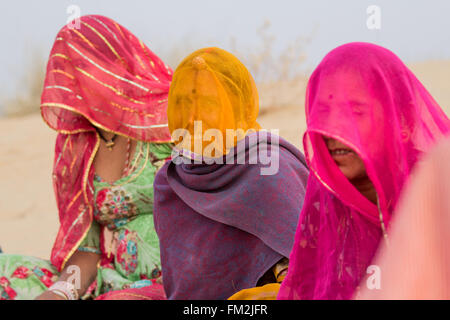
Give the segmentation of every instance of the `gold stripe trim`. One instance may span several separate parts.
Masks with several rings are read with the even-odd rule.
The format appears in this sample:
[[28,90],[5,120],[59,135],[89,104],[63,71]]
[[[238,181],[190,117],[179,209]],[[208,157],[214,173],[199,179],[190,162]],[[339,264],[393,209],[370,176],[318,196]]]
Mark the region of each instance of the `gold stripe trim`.
[[[92,223],[92,218],[93,213],[92,212],[89,214],[90,220],[89,226],[87,229],[83,234],[79,241],[75,244],[75,246],[71,249],[63,260],[62,264],[61,265],[61,270],[63,270],[67,262],[71,257],[76,250],[82,242],[86,236],[89,230]],[[80,214],[84,214],[86,212],[84,211]]]
[[[63,147],[59,154],[58,155],[56,162],[55,160],[54,168],[58,165],[63,153],[64,153],[65,150],[69,139],[72,136],[68,135],[67,136],[64,142]],[[54,170],[52,175],[55,179],[56,178],[56,174],[55,176]]]
[[[64,238],[62,242],[61,248],[58,251],[55,255],[58,256],[60,251],[64,248],[65,243],[67,239],[67,237],[71,230],[75,225],[76,223],[86,211],[86,209],[81,212],[80,213],[74,221],[70,227],[68,231],[66,236]],[[61,266],[61,270],[63,269],[65,264],[64,259],[63,262]],[[66,259],[65,261],[67,261]]]
[[[95,126],[104,130],[107,132],[111,132],[131,139],[135,139],[135,138],[120,132],[109,129],[103,126],[97,122],[93,120],[88,116],[80,112],[74,108],[70,106],[64,104],[56,103],[43,103],[40,107],[56,107],[67,110],[71,111],[84,117]],[[55,128],[48,124],[48,123],[43,116],[44,121],[46,122],[49,127],[58,132],[66,134],[70,134],[82,132],[91,132],[94,130],[81,129],[73,131],[59,130]],[[167,143],[175,143],[172,139],[168,140],[160,140],[150,141],[153,143],[158,143],[162,144]],[[168,125],[163,125],[166,126]]]
[[59,57],[69,61],[71,61],[71,59],[67,56],[63,54],[60,53],[56,53],[54,54],[49,58],[51,59],[55,57]]
[[110,28],[100,20],[98,20],[98,19],[94,17],[89,17],[94,20],[101,25],[114,37],[117,42],[119,42],[119,39],[118,39],[116,34],[112,32]]
[[[74,108],[70,106],[64,104],[58,103],[43,103],[40,107],[56,107],[68,110],[80,115],[84,117],[95,126],[104,130],[107,132],[111,132],[131,139],[135,139],[135,138],[120,132],[109,129],[103,126],[97,122],[93,120],[88,116],[80,112]],[[133,128],[138,128],[142,129],[149,128],[154,128],[167,127],[167,124],[154,125],[148,126],[135,126],[119,122],[122,125]],[[170,140],[156,140],[150,142],[157,143],[169,143],[169,142],[173,143],[174,142],[171,138]],[[64,133],[64,130],[60,130],[56,129],[49,125],[50,127],[59,132]],[[80,129],[80,132],[87,131],[94,131],[90,130]],[[69,131],[66,131],[68,134],[73,133]]]
[[152,117],[153,119],[154,115],[152,114],[147,113],[137,110],[136,110],[126,107],[123,106],[111,101],[110,104],[116,107],[125,111],[128,111],[133,113],[137,113],[142,116],[147,117]]
[[95,50],[97,50],[97,49],[94,44],[90,41],[80,32],[74,28],[71,30],[74,32],[85,42],[92,48]]
[[[147,70],[147,68],[144,64],[140,57],[138,56],[140,55],[135,54],[134,56],[140,65],[144,70]],[[137,77],[139,76],[137,75],[136,75]]]
[[112,184],[112,186],[122,186],[129,183],[134,180],[140,176],[147,165],[148,163],[149,155],[149,151],[147,148],[147,151],[145,161],[141,168],[140,168],[139,172],[138,172],[127,180],[119,184]]
[[133,163],[129,170],[131,171],[129,172],[133,172],[135,170],[137,163],[139,160],[142,154],[143,144],[142,142],[138,143],[140,144],[138,153],[135,158]]
[[104,68],[95,62],[85,55],[71,43],[67,42],[67,45],[73,50],[93,65],[101,70],[106,73],[120,80],[124,81],[137,87],[145,91],[146,92],[151,91],[147,88],[139,84],[128,79],[122,77]]
[[[56,129],[55,127],[51,126],[49,122],[46,119],[43,114],[43,110],[42,106],[44,105],[41,105],[41,117],[45,124],[47,124],[47,126],[53,130],[57,131],[58,133],[67,134],[75,134],[85,132],[89,132],[94,130],[84,129],[78,129],[70,131],[68,130]],[[77,113],[83,116],[85,116],[80,113]],[[73,111],[74,112],[73,110],[69,110],[69,111]]]
[[81,195],[82,191],[81,189],[74,197],[65,209],[68,210],[71,208],[71,207],[79,197]]
[[114,92],[118,95],[123,97],[134,103],[144,105],[145,103],[141,101],[136,100],[128,96],[122,92],[111,86],[99,80],[84,70],[78,67],[75,67],[76,71],[77,70],[86,76],[90,78],[107,88],[108,88]]
[[143,50],[150,63],[153,69],[154,68],[155,68],[154,62],[153,62],[146,49],[146,47],[142,41],[142,40],[139,39],[139,44],[140,42],[141,47]]
[[61,269],[64,269],[65,265],[70,258],[77,249],[86,236],[92,224],[93,218],[93,209],[92,204],[88,202],[86,188],[87,184],[87,180],[90,168],[100,145],[100,140],[99,135],[96,131],[96,144],[94,148],[93,152],[89,160],[83,176],[82,190],[84,194],[86,203],[89,207],[89,225],[78,242],[75,245],[69,252],[62,262]]
[[70,89],[66,87],[55,85],[51,85],[53,86],[47,86],[43,89],[59,89],[69,92],[73,93],[74,92]]
[[72,75],[62,70],[58,69],[52,69],[54,70],[50,70],[50,72],[55,73],[59,73],[64,75],[68,77],[73,80],[74,79],[76,78]]
[[100,142],[100,138],[98,132],[95,132],[96,136],[96,143],[94,147],[94,149],[91,156],[88,161],[86,169],[83,176],[83,183],[82,185],[85,199],[86,203],[88,203],[87,188],[87,183],[89,172],[89,171],[94,160],[96,154],[99,148]]
[[72,147],[72,140],[73,139],[69,140],[68,144],[69,142],[69,149],[72,153],[73,150]]
[[[146,47],[142,41],[143,40],[139,40],[140,45],[149,61],[153,69],[155,69],[155,65],[148,52]],[[150,74],[156,81],[161,82],[153,73],[150,73]]]
[[128,68],[128,67],[125,60],[120,56],[118,54],[116,51],[103,35],[93,27],[87,23],[83,21],[81,21],[83,25],[84,25],[90,29],[100,37],[105,43],[116,57],[124,64],[125,68],[129,69]]
[[75,155],[74,159],[73,159],[69,169],[70,174],[71,173],[74,165],[75,165],[75,163],[78,157],[78,155]]
[[116,27],[120,33],[123,39],[125,39],[125,37],[119,25],[114,21],[113,22],[113,23]]
[[61,153],[65,152],[65,150],[69,141],[69,140],[71,136],[69,135],[67,136],[62,149]]
[[47,86],[43,89],[58,89],[66,91],[74,94],[79,100],[83,100],[83,97],[79,96],[81,95],[76,94],[70,89],[66,87],[62,86],[54,85],[50,86]]

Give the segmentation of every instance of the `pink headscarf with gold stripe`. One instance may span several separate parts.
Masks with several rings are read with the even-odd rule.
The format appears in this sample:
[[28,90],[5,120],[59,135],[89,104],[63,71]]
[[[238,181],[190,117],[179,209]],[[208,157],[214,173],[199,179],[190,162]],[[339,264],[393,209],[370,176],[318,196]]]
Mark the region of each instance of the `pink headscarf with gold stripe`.
[[152,142],[169,142],[171,139],[167,124],[167,98],[173,71],[166,65],[138,39],[130,32],[111,19],[101,16],[89,15],[79,18],[80,29],[64,26],[58,34],[50,54],[41,102],[42,117],[49,126],[59,132],[56,143],[53,179],[61,225],[51,255],[51,261],[60,271],[76,249],[88,231],[93,217],[93,170],[92,163],[99,144],[99,138],[93,125],[101,128],[136,140]]

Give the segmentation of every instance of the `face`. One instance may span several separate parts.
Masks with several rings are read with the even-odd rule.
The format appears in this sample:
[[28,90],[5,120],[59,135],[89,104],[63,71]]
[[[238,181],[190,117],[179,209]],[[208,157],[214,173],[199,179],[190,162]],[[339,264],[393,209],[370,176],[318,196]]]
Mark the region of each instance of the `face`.
[[351,181],[357,179],[366,178],[367,176],[366,170],[364,164],[362,160],[357,153],[347,146],[339,141],[335,139],[324,136],[324,140],[331,156],[341,171],[347,179]]
[[226,121],[231,122],[230,113],[223,110],[213,76],[209,71],[203,71],[188,73],[178,80],[178,86],[175,91],[176,95],[174,96],[176,103],[177,112],[171,112],[170,116],[179,118],[175,122],[182,127],[193,131],[193,125],[194,121],[202,121],[202,126],[204,130],[211,128],[221,130],[221,124]]

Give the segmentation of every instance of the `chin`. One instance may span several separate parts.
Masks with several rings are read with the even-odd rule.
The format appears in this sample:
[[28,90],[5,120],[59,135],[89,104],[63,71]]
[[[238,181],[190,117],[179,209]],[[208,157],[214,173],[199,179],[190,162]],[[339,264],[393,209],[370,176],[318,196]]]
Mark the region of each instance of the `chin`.
[[340,167],[340,170],[347,179],[350,180],[354,179],[356,176],[356,174],[355,173],[350,171],[348,168],[344,167]]

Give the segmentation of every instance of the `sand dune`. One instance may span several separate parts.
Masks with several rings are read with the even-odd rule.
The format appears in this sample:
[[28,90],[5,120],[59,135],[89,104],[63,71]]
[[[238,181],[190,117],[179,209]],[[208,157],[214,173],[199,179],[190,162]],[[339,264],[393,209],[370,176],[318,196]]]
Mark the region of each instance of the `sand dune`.
[[0,119],[0,191],[1,195],[0,208],[0,244],[4,252],[25,254],[43,257],[49,257],[51,245],[56,235],[58,224],[56,206],[51,179],[51,169],[53,161],[53,151],[56,134],[45,125],[39,114],[22,118],[10,119]]
[[450,115],[450,61],[428,61],[411,65],[411,69],[417,77],[427,89],[445,111],[446,111],[447,115]]
[[[20,118],[0,119],[0,244],[4,252],[37,256],[48,259],[58,226],[58,222],[56,206],[51,180],[51,169],[53,161],[53,154],[54,142],[56,134],[44,124],[39,114]],[[298,147],[301,147],[301,137],[305,128],[303,100],[299,100],[299,105],[295,105],[269,109],[258,119],[263,128],[272,129],[280,129],[280,135]],[[430,61],[411,65],[412,70],[449,115],[450,111],[450,61]]]

